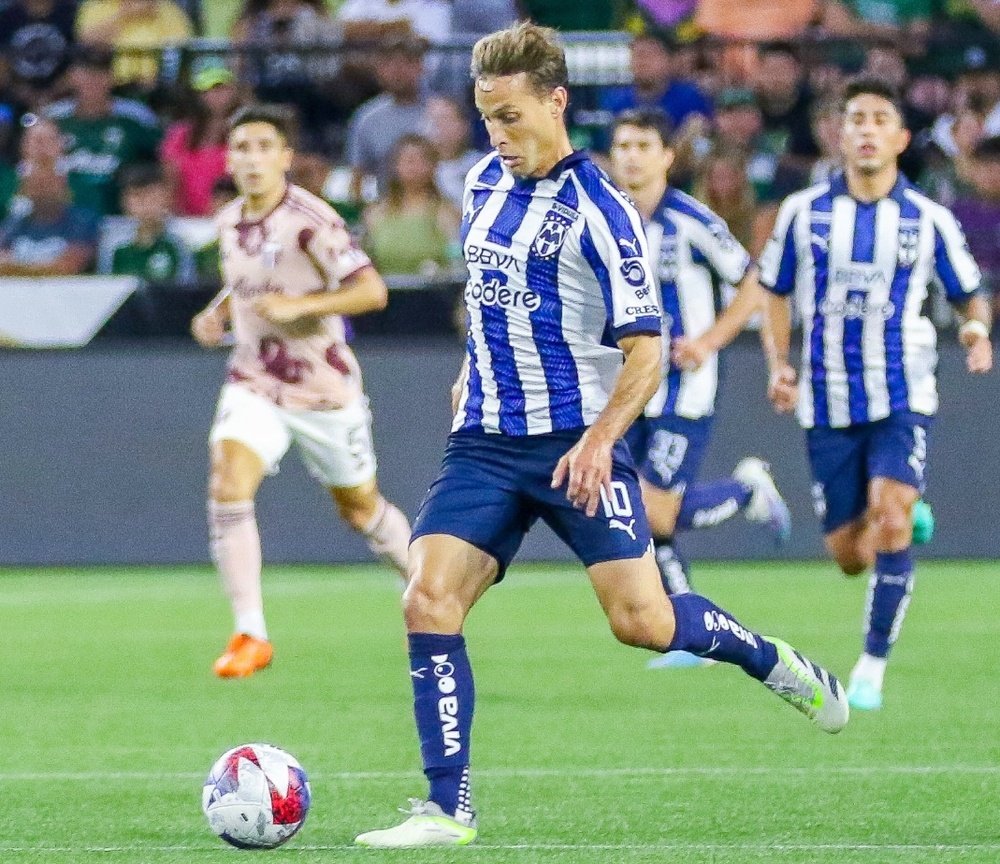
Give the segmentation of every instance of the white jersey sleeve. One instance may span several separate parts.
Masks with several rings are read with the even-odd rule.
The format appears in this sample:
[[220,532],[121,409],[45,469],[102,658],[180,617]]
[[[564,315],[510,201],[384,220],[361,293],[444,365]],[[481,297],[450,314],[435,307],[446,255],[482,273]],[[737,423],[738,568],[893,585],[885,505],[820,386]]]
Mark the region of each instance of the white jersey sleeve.
[[953,303],[963,303],[981,287],[982,279],[981,272],[970,251],[963,231],[956,217],[944,207],[937,206],[931,210],[934,227],[934,272],[936,281],[943,289],[948,300]]
[[625,336],[637,333],[659,334],[661,330],[661,312],[651,268],[646,238],[641,219],[633,204],[602,177],[581,189],[580,210],[586,221],[581,238],[582,251],[602,288],[611,334],[616,341]]

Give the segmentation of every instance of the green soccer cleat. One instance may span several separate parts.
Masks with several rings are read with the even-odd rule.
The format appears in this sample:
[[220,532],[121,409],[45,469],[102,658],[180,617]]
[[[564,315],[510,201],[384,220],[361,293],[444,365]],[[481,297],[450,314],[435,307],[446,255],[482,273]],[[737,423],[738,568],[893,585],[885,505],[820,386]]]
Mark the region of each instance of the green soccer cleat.
[[765,637],[776,646],[779,660],[763,683],[778,696],[808,717],[825,732],[836,734],[846,726],[849,718],[849,708],[845,693],[838,680],[825,670],[810,661],[783,641],[772,637]]
[[930,504],[923,499],[918,499],[912,509],[912,541],[914,545],[921,545],[929,543],[933,538],[935,527],[935,518]]
[[400,810],[411,815],[407,819],[395,827],[367,832],[357,836],[355,840],[356,845],[373,848],[412,848],[432,846],[466,846],[474,841],[478,832],[475,815],[458,814],[454,817],[447,815],[435,802],[410,799],[410,810]]

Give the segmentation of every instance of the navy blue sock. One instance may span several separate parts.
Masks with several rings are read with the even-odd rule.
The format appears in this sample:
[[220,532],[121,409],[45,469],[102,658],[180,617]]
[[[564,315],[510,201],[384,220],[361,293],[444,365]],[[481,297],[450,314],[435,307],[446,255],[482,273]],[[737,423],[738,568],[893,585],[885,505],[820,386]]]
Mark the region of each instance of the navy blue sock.
[[704,597],[693,593],[671,596],[675,620],[675,635],[669,647],[670,651],[683,650],[701,656],[740,666],[753,678],[764,681],[778,661],[777,651],[774,645],[763,637],[743,627],[729,614]]
[[890,553],[882,552],[876,554],[875,571],[871,578],[866,609],[866,621],[865,652],[871,656],[884,658],[888,656],[891,646],[895,643],[906,612],[913,586],[913,563],[910,549]]
[[687,563],[677,550],[676,543],[673,537],[654,540],[654,552],[662,583],[665,593],[669,596],[686,593],[692,590],[689,575]]
[[408,636],[411,680],[414,693],[414,711],[420,743],[424,772],[430,783],[429,798],[451,816],[460,810],[472,813],[469,783],[470,739],[475,697],[474,682],[463,636],[420,633],[412,633]]
[[747,507],[752,497],[752,490],[744,484],[732,478],[718,480],[691,485],[685,490],[676,524],[677,529],[684,530],[714,526],[726,521]]

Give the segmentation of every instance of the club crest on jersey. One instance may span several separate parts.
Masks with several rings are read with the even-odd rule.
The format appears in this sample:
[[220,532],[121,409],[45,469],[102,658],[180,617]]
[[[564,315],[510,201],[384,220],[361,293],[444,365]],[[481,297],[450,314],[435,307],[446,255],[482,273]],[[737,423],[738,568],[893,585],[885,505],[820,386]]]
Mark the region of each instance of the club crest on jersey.
[[913,229],[904,229],[899,232],[898,241],[898,262],[901,266],[908,267],[912,266],[916,261],[918,253],[918,241],[919,235],[917,230]]
[[554,256],[559,250],[565,241],[570,224],[562,217],[550,213],[545,220],[534,240],[532,250],[541,258],[548,258]]

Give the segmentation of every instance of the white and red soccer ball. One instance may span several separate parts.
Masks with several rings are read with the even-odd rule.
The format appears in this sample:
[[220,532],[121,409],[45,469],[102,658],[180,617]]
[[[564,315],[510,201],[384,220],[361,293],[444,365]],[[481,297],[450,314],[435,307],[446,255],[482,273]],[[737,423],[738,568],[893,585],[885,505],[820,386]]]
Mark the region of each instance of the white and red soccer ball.
[[202,805],[211,829],[225,841],[239,848],[275,848],[290,839],[304,823],[311,801],[311,793],[306,773],[296,759],[281,749],[268,744],[254,743],[233,748],[221,756],[213,766],[203,788]]

